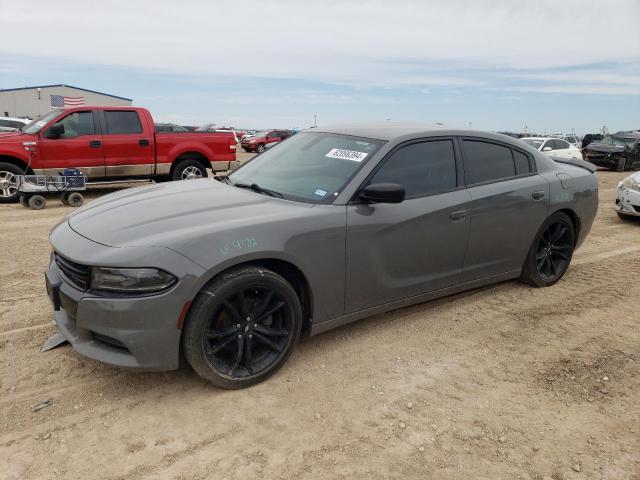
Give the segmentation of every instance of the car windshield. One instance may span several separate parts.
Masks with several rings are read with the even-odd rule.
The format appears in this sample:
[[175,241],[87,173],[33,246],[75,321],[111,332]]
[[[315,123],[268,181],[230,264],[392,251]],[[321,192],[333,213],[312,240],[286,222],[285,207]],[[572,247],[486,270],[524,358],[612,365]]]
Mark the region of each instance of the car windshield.
[[265,137],[271,132],[267,131],[259,131],[254,133],[253,132],[253,136],[258,137]]
[[603,144],[622,146],[632,146],[635,140],[634,138],[626,138],[617,136],[607,135],[599,142]]
[[521,139],[522,141],[535,148],[535,149],[539,149],[539,147],[543,144],[544,140],[540,139],[534,139],[528,138],[530,139]]
[[41,129],[53,119],[60,114],[61,110],[53,110],[40,117],[35,119],[28,124],[24,127],[22,129],[23,132],[29,134],[34,134],[38,133]]
[[309,203],[330,203],[337,194],[347,183],[361,166],[377,151],[384,142],[365,138],[325,133],[311,133],[307,132],[293,136],[275,147],[256,157],[237,170],[228,177],[233,184],[254,185],[277,192],[287,199]]

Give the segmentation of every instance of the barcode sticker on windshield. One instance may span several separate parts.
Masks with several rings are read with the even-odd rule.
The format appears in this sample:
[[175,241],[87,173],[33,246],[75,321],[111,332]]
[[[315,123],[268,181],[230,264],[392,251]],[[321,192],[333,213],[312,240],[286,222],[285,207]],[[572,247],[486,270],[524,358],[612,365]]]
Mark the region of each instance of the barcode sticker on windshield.
[[356,151],[341,149],[334,148],[325,156],[327,157],[336,158],[340,159],[349,160],[360,162],[368,155],[368,153]]

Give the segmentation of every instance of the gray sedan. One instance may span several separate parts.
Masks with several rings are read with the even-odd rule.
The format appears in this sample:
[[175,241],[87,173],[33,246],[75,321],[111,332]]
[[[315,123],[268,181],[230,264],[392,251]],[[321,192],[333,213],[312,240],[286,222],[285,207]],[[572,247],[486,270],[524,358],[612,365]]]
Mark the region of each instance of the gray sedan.
[[355,320],[500,281],[519,279],[539,288],[553,285],[566,273],[574,251],[586,238],[597,210],[598,179],[587,167],[557,162],[520,141],[500,134],[426,126],[385,124],[380,126],[350,126],[304,131],[248,162],[228,177],[161,184],[109,194],[77,211],[53,229],[50,236],[53,252],[46,278],[58,328],[79,353],[108,364],[150,370],[177,369],[181,351],[196,372],[219,387],[236,388],[252,385],[270,376],[284,363],[302,334],[317,334]]

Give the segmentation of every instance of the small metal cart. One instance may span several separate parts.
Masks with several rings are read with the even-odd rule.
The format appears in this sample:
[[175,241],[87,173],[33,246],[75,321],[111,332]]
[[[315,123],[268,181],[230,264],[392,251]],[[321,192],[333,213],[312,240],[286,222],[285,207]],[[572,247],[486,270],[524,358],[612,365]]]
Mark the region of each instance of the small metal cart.
[[55,193],[59,194],[63,204],[73,207],[80,207],[83,203],[84,198],[80,192],[86,190],[86,177],[72,172],[64,171],[71,174],[53,176],[49,175],[23,175],[17,177],[18,185],[18,190],[20,197],[20,203],[25,207],[37,210],[44,209],[46,205],[45,193]]

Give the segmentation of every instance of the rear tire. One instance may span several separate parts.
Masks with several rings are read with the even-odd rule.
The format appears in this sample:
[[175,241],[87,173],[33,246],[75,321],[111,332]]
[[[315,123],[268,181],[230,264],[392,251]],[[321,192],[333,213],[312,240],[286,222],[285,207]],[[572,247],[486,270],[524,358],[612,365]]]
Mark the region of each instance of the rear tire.
[[83,195],[77,192],[73,192],[68,195],[67,200],[67,204],[72,207],[77,208],[83,205]]
[[33,195],[29,198],[28,203],[29,207],[33,210],[41,210],[45,208],[46,206],[46,200],[44,196],[40,195]]
[[520,280],[536,287],[547,287],[553,285],[563,277],[569,266],[575,246],[575,233],[572,221],[565,213],[558,212],[548,217],[540,228],[533,241],[523,267],[523,271]]
[[23,207],[28,208],[29,208],[29,204],[28,200],[29,200],[28,196],[24,195],[20,195],[19,198],[20,203]]
[[207,171],[204,165],[198,161],[193,159],[186,159],[178,162],[175,167],[172,174],[172,180],[176,181],[179,180],[186,180],[204,178],[208,177]]
[[26,174],[20,167],[9,163],[0,162],[0,203],[15,203],[19,201],[19,196],[17,180],[17,176]]
[[617,162],[615,170],[618,172],[622,172],[625,171],[626,165],[626,158],[624,157],[620,157]]
[[245,388],[261,382],[276,372],[288,359],[300,336],[302,320],[302,311],[299,299],[294,289],[284,278],[274,272],[258,266],[245,266],[230,271],[222,275],[203,288],[194,301],[185,323],[182,338],[183,351],[186,359],[197,374],[218,387],[228,389]]

